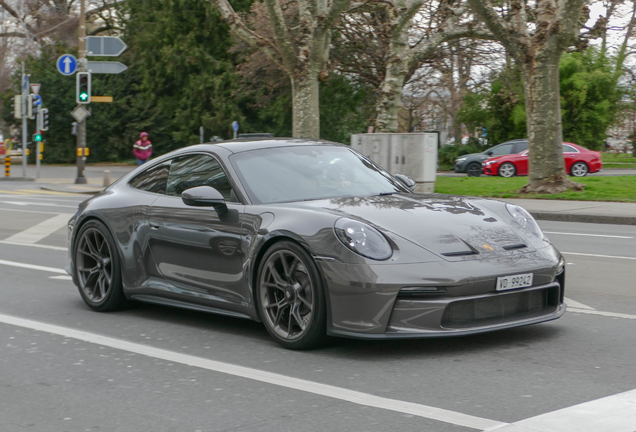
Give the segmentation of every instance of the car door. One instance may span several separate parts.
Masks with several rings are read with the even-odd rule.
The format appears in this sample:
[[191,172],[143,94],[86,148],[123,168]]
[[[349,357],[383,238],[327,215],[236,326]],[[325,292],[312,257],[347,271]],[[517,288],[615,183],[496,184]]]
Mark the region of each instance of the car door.
[[579,154],[578,150],[571,146],[566,144],[562,145],[564,157],[565,167],[566,172],[569,173],[573,164],[577,159],[578,154]]
[[[250,303],[243,267],[243,237],[240,226],[245,206],[239,202],[223,168],[216,158],[208,154],[189,154],[172,159],[165,195],[154,202],[148,212],[148,222],[151,231],[149,244],[157,269],[174,288],[173,293],[163,293],[167,296],[235,310],[245,307]],[[183,191],[198,186],[212,186],[225,197],[228,212],[220,216],[213,207],[196,207],[185,205],[180,196]]]
[[529,154],[527,150],[518,155],[516,155],[514,164],[515,163],[517,167],[517,174],[520,175],[527,175],[528,173],[528,164]]

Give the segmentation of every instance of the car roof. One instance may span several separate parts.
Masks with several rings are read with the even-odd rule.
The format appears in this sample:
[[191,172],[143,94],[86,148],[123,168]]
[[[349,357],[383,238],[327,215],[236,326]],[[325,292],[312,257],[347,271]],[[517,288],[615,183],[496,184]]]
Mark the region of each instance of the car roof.
[[204,144],[200,147],[221,147],[233,153],[237,153],[254,150],[269,148],[283,147],[321,145],[342,146],[342,144],[337,143],[324,140],[297,138],[248,138],[244,139],[240,139],[224,141],[214,144]]

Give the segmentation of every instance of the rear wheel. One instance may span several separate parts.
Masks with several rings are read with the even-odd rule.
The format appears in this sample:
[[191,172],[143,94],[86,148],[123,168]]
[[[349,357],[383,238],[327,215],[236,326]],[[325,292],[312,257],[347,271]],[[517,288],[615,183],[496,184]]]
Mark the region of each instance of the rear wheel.
[[326,339],[326,305],[324,292],[316,265],[308,253],[296,243],[281,241],[270,248],[264,256],[259,267],[258,278],[258,305],[261,317],[268,332],[276,341],[286,348],[299,350],[317,347]]
[[481,163],[480,163],[475,162],[471,163],[467,166],[466,171],[468,176],[479,176],[482,174],[483,170],[482,165]]
[[126,302],[121,281],[121,270],[114,240],[106,226],[100,221],[92,220],[82,226],[78,235],[74,255],[74,265],[80,294],[87,305],[96,311],[110,311],[122,308]]
[[498,172],[501,177],[505,177],[508,178],[513,176],[516,175],[516,169],[515,165],[509,162],[504,162],[506,163],[501,164],[498,170]]
[[589,171],[589,169],[586,163],[584,162],[577,162],[572,165],[570,172],[572,176],[578,177],[582,177],[587,175]]

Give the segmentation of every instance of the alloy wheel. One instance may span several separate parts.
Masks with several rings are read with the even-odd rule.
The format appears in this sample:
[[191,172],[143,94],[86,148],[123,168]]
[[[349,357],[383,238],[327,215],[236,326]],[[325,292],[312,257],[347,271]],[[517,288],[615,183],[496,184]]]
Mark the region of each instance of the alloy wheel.
[[516,170],[515,166],[511,163],[503,163],[499,168],[499,174],[500,176],[508,178],[514,176],[516,172]]
[[260,282],[260,298],[267,324],[281,339],[290,341],[299,339],[309,331],[314,315],[316,299],[315,287],[312,282],[307,269],[300,257],[290,250],[280,250],[269,256],[264,264]]
[[474,162],[469,164],[466,171],[468,176],[479,176],[481,175],[483,171],[482,165],[483,164]]
[[573,165],[571,169],[571,173],[573,176],[580,177],[586,176],[588,172],[588,168],[586,164],[583,162],[578,162]]
[[113,271],[112,254],[107,241],[103,234],[98,230],[93,227],[84,231],[78,243],[76,254],[77,272],[80,288],[88,299],[94,303],[100,303],[105,300],[111,288],[113,276]]

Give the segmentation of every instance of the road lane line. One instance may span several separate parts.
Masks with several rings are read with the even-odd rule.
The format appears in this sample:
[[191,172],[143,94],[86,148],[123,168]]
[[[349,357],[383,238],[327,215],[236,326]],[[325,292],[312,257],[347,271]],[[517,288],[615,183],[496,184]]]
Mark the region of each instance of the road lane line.
[[24,243],[5,241],[0,241],[0,244],[3,244],[19,246],[34,247],[38,248],[54,250],[63,251],[67,251],[69,250],[65,247],[52,246],[48,245],[36,244]]
[[64,276],[62,275],[60,276],[50,276],[49,279],[61,280],[72,281],[72,277],[67,275],[68,276]]
[[505,432],[630,432],[636,431],[636,389],[576,405],[519,421],[512,424],[488,429],[488,431]]
[[68,273],[64,269],[42,266],[28,264],[4,260],[0,260],[0,265],[5,265],[15,267],[49,272],[62,274],[67,275]]
[[16,243],[35,243],[54,233],[56,231],[67,226],[69,220],[73,215],[71,214],[63,213],[44,221],[25,230],[4,239],[4,241]]
[[55,198],[48,196],[42,196],[24,195],[20,196],[10,195],[4,195],[0,194],[0,198],[24,199],[33,200],[46,201],[59,202],[63,202],[80,203],[86,199],[86,197],[78,198],[74,198],[73,196],[69,196],[64,198]]
[[627,319],[636,320],[636,315],[625,314],[621,313],[606,312],[593,310],[583,309],[578,309],[570,306],[567,310],[571,313],[576,313],[596,315],[617,318],[622,318]]
[[61,214],[60,210],[56,212],[54,211],[40,211],[21,209],[23,208],[17,209],[12,209],[1,207],[0,206],[0,211],[22,212],[27,213],[46,214],[50,214],[54,215]]
[[577,236],[599,237],[611,238],[626,239],[632,239],[635,237],[626,236],[604,235],[592,234],[572,233],[554,232],[542,231],[546,234],[568,235]]
[[565,302],[569,308],[585,309],[590,310],[595,310],[595,309],[589,306],[580,303],[568,298],[564,298]]
[[71,208],[76,209],[79,207],[78,206],[58,204],[48,203],[25,202],[17,201],[0,201],[0,203],[11,204],[9,205],[26,206],[37,206],[52,207],[56,207]]
[[632,260],[636,260],[636,257],[613,256],[608,255],[590,254],[583,253],[565,252],[560,252],[563,254],[582,256],[595,257],[604,258],[623,259]]
[[271,384],[278,386],[366,406],[398,412],[470,428],[481,430],[504,426],[509,424],[434,407],[392,399],[376,396],[369,394],[274,373],[203,358],[92,333],[20,318],[0,313],[0,322],[11,325],[49,333],[146,356],[248,379]]

